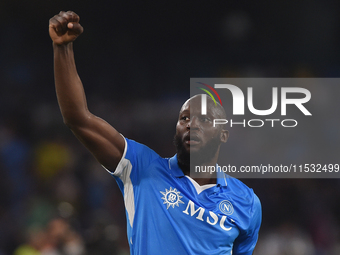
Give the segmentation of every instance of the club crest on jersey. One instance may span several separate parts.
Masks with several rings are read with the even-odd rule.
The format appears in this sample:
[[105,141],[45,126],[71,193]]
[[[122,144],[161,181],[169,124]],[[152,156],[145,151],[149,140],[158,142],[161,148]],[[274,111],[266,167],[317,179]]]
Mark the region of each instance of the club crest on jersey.
[[167,190],[164,192],[160,191],[160,193],[164,196],[161,198],[165,201],[164,202],[163,204],[167,204],[167,210],[171,205],[173,209],[175,206],[179,207],[179,203],[185,204],[184,203],[181,199],[184,196],[180,196],[180,192],[175,189],[172,189],[172,187],[170,187],[170,190],[165,189]]
[[222,201],[219,205],[219,207],[220,211],[227,215],[229,215],[233,214],[234,210],[233,205],[227,200]]

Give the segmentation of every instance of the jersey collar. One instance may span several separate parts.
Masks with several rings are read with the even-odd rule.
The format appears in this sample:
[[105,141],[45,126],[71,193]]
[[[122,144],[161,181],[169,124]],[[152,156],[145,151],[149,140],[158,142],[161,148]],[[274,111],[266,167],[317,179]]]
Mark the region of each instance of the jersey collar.
[[176,154],[171,158],[169,158],[169,169],[171,170],[171,174],[176,177],[184,177],[184,173],[183,172],[180,168],[178,164],[177,154]]
[[216,183],[224,187],[227,187],[228,183],[228,179],[231,178],[230,176],[223,172],[219,172],[221,173],[217,173],[217,181]]

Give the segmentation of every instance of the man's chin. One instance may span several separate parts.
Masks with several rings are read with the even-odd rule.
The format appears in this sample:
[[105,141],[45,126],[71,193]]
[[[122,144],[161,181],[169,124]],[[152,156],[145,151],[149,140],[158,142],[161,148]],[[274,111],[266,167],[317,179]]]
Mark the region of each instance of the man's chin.
[[212,140],[208,146],[203,146],[201,142],[197,143],[195,142],[191,143],[193,144],[187,143],[180,138],[176,136],[174,138],[174,142],[176,146],[177,150],[177,157],[179,161],[182,165],[189,166],[198,165],[206,163],[209,163],[215,154],[217,147],[218,149],[218,144],[215,145],[216,141]]

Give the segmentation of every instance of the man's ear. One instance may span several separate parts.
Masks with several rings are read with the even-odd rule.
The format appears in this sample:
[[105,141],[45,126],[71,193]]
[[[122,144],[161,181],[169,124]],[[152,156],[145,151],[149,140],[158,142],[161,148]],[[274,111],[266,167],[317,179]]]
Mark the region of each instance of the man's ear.
[[229,135],[229,131],[228,130],[224,130],[224,129],[221,131],[220,140],[221,138],[221,142],[226,143],[228,139]]

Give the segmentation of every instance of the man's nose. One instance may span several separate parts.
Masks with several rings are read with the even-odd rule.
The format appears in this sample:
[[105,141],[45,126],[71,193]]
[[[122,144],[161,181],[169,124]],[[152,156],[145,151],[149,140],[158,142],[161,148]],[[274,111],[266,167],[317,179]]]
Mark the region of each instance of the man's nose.
[[187,124],[187,128],[190,129],[198,129],[199,127],[198,118],[196,116],[192,116],[191,115],[190,120]]

